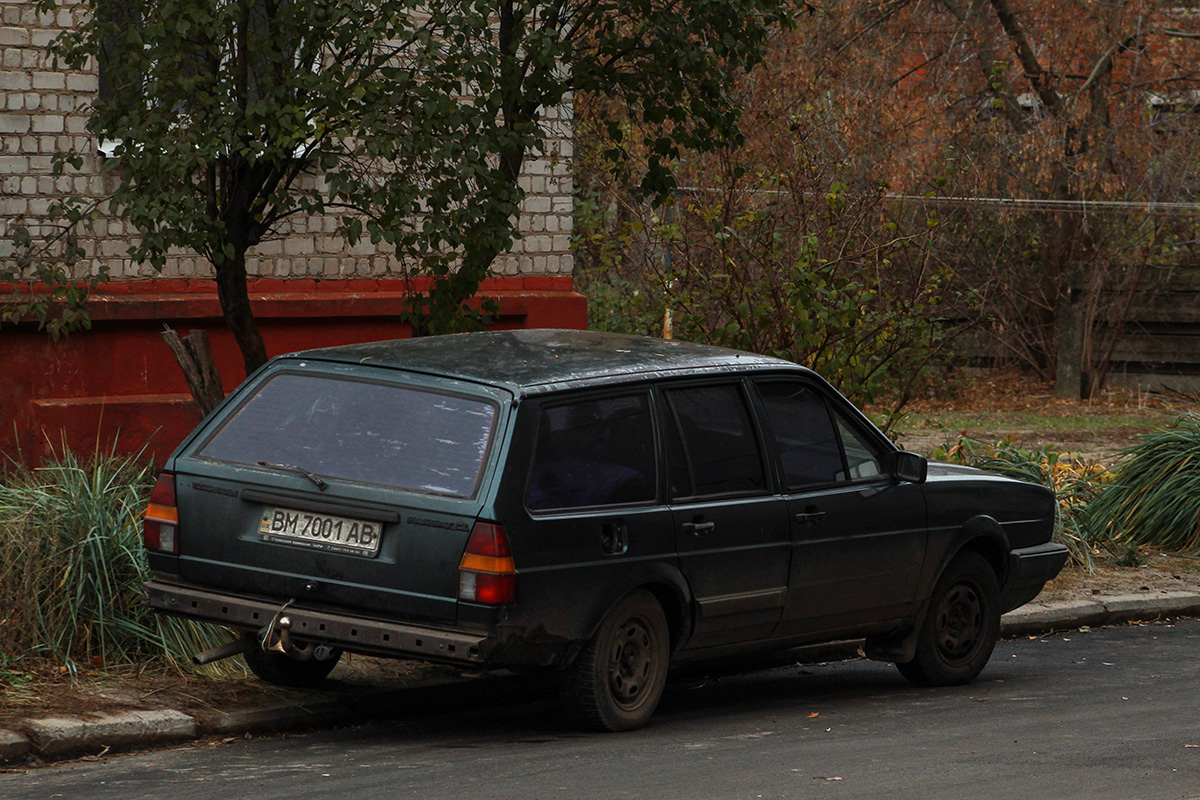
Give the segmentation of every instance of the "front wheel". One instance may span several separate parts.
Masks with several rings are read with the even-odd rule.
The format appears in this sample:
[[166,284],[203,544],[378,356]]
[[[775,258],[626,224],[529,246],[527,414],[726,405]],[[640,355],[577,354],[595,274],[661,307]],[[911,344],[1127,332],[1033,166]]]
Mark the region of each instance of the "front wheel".
[[669,635],[666,617],[660,604],[649,592],[638,590],[625,597],[606,616],[595,635],[566,674],[563,689],[564,706],[573,723],[584,729],[600,731],[623,731],[643,727],[654,712],[664,689],[669,662]]
[[1000,616],[1000,594],[996,575],[986,560],[977,554],[968,552],[955,556],[940,578],[931,596],[929,609],[918,633],[915,658],[910,662],[896,664],[902,675],[914,683],[926,686],[957,685],[968,683],[978,676],[990,658],[999,634]]

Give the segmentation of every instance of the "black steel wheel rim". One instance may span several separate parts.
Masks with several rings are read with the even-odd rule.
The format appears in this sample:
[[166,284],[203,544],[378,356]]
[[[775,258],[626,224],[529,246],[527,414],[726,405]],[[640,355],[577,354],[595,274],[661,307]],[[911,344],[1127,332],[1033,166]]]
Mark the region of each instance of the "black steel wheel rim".
[[640,704],[652,679],[654,670],[653,637],[648,627],[639,618],[626,621],[617,629],[609,662],[608,681],[612,696],[617,704],[627,709],[635,707]]
[[957,584],[950,588],[939,605],[936,621],[937,642],[939,650],[948,662],[962,662],[970,659],[981,642],[985,624],[984,605],[978,591],[970,584]]

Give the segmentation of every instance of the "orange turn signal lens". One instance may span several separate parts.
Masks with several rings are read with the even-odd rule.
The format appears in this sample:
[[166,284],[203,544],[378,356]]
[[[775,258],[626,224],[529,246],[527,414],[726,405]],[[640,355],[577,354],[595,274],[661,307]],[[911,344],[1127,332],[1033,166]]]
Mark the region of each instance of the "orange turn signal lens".
[[174,524],[178,525],[178,509],[171,506],[165,506],[152,502],[148,504],[145,516],[146,519],[162,523]]

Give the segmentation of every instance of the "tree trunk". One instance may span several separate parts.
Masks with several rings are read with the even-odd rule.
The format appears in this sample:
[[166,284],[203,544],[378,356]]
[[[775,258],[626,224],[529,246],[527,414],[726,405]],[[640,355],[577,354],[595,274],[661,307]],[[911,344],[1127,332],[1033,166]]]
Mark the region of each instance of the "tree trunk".
[[268,356],[254,317],[248,295],[244,248],[235,248],[234,257],[216,267],[216,279],[220,304],[226,324],[233,334],[243,357],[245,372],[247,376],[267,362]]
[[224,390],[212,354],[206,332],[198,329],[189,332],[186,337],[181,338],[175,330],[169,328],[161,334],[173,353],[183,372],[191,393],[201,412],[202,417],[206,417],[224,398]]
[[[451,332],[462,329],[463,320],[474,318],[464,307],[477,293],[496,258],[509,245],[507,240],[502,248],[493,235],[469,240],[464,247],[461,262],[454,272],[436,281],[428,293],[424,313],[414,313],[413,336]],[[532,101],[526,96],[526,74],[519,44],[525,34],[526,18],[518,3],[509,0],[498,5],[498,35],[501,57],[499,98],[504,127],[511,132],[533,123],[540,103]],[[488,206],[485,210],[488,220],[483,230],[500,231],[506,227],[510,216],[519,214],[524,192],[520,189],[519,178],[526,154],[524,144],[510,144],[501,149],[492,182]],[[484,315],[496,310],[486,299],[482,302]]]

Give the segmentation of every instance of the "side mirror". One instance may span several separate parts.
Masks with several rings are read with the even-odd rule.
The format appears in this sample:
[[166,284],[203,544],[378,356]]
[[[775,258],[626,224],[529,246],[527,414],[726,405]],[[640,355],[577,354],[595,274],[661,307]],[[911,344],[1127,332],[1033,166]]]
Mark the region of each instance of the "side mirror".
[[917,484],[922,484],[927,480],[928,462],[925,457],[915,453],[904,451],[899,451],[894,454],[892,462],[891,474],[894,479]]

